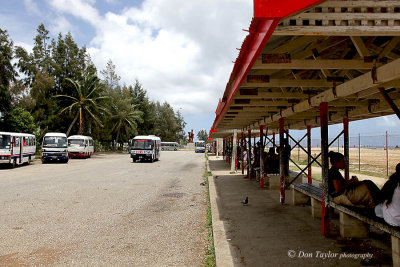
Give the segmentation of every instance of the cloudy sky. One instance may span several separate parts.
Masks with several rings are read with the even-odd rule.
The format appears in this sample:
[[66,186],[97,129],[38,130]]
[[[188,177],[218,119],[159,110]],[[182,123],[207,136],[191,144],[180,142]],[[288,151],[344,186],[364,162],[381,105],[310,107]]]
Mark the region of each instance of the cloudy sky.
[[[104,69],[108,59],[112,60],[123,83],[132,84],[137,78],[148,92],[151,99],[169,102],[175,109],[182,112],[187,123],[187,130],[194,129],[195,133],[201,129],[209,130],[215,117],[216,105],[224,90],[230,74],[240,46],[246,34],[242,29],[248,29],[253,11],[252,0],[73,0],[1,0],[0,19],[0,28],[7,30],[15,44],[31,49],[37,26],[42,22],[55,39],[59,32],[63,34],[71,32],[76,42],[81,46],[86,45],[93,61],[99,70]],[[366,133],[381,133],[380,129],[397,130],[400,125],[397,118],[390,117],[383,119],[350,124],[351,134]],[[332,132],[339,131],[339,127],[334,127]],[[371,129],[371,125],[379,126]]]

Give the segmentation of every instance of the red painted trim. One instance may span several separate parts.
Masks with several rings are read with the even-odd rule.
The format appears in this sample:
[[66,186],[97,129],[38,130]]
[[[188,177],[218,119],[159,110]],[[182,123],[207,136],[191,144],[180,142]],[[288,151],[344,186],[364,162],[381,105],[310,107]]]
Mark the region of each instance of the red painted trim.
[[324,0],[278,0],[280,1],[274,0],[254,0],[254,16],[258,18],[283,18],[288,16],[299,12],[312,6],[324,1]]
[[296,0],[254,0],[254,17],[250,25],[249,34],[244,41],[228,82],[222,99],[220,99],[216,110],[216,117],[214,121],[212,129],[215,129],[228,109],[236,93],[254,64],[254,63],[264,48],[279,22],[283,18],[299,12],[314,5],[324,1],[325,0],[304,0],[300,1]]
[[224,93],[224,97],[220,101],[216,111],[216,117],[212,128],[215,129],[222,117],[226,112],[236,93],[241,85],[268,41],[279,22],[279,19],[260,19],[254,18],[250,26],[250,34],[245,39],[242,45],[240,54],[236,60],[234,67]]

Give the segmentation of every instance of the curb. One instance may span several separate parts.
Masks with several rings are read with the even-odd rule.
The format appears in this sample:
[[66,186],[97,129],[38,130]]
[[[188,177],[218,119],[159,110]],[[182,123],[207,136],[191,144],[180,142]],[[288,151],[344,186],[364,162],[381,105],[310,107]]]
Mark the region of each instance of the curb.
[[[224,222],[220,220],[219,210],[217,204],[217,193],[214,182],[213,176],[208,176],[209,185],[210,199],[212,219],[213,231],[213,235],[215,251],[216,262],[216,266],[220,267],[223,266],[234,266],[233,258],[231,253],[230,246],[227,240],[224,224]],[[209,165],[207,160],[207,170],[209,170]]]

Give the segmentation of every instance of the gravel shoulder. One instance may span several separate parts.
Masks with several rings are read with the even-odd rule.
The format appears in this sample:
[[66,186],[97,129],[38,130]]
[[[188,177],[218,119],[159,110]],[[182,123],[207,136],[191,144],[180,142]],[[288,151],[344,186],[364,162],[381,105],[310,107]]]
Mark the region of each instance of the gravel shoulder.
[[128,154],[98,154],[87,160],[72,160],[67,164],[42,164],[37,159],[32,166],[22,166],[15,169],[0,169],[0,266],[35,266],[39,265],[64,266],[116,266],[199,266],[204,258],[205,222],[206,201],[205,196],[205,188],[199,185],[203,181],[205,154],[196,154],[192,151],[162,152],[160,161],[152,163],[132,163]]

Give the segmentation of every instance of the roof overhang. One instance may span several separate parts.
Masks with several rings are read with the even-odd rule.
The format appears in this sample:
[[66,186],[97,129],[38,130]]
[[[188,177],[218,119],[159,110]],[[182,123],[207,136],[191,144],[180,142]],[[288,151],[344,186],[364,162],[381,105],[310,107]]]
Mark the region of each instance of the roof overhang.
[[285,118],[285,126],[292,129],[304,129],[309,125],[313,127],[319,126],[319,104],[327,101],[329,105],[329,124],[341,122],[345,116],[352,121],[393,114],[392,110],[385,100],[380,91],[384,90],[397,105],[400,101],[400,15],[400,11],[396,1],[375,1],[371,0],[355,1],[332,0],[328,1],[304,1],[286,0],[282,1],[262,0],[254,0],[254,17],[251,23],[248,35],[244,41],[222,98],[219,102],[216,112],[216,117],[210,135],[215,138],[217,131],[237,129],[243,130],[258,129],[261,124],[272,130],[277,130],[279,118]]

